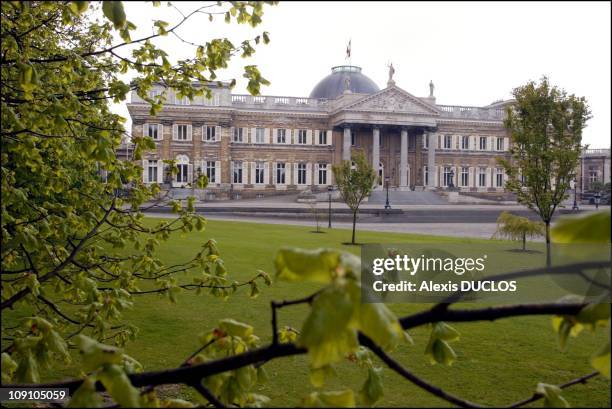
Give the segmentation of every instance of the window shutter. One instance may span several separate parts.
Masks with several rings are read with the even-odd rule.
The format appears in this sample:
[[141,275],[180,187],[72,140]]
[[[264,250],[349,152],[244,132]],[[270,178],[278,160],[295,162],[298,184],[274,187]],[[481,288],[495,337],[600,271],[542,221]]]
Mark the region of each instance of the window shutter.
[[157,160],[157,183],[161,184],[163,183],[164,165],[163,160]]
[[491,174],[492,176],[491,168],[486,168],[485,185],[486,187],[490,187],[492,186],[491,181]]
[[147,160],[142,160],[143,174],[143,183],[147,183],[149,182],[148,177],[148,171]]
[[201,127],[201,141],[206,141],[207,133],[207,126],[205,125]]
[[457,135],[452,135],[451,140],[451,149],[457,149]]
[[162,124],[158,124],[157,126],[158,134],[158,140],[163,140],[163,126]]
[[215,126],[215,141],[220,141],[221,139],[221,127],[219,126]]
[[235,132],[234,129],[235,129],[234,127],[230,127],[230,143],[233,143],[234,141],[234,136]]
[[[264,128],[264,142],[265,144],[269,144],[270,142],[270,129],[268,128]],[[267,162],[266,163],[267,165]]]
[[309,129],[307,130],[306,131],[306,144],[308,145],[312,145],[312,131],[313,130]]
[[148,131],[147,133],[148,127],[148,123],[143,123],[142,128],[143,130],[142,135],[143,137],[147,137],[148,135]]
[[326,141],[328,145],[332,145],[333,141],[332,140],[333,134],[332,130],[327,130],[327,138],[326,136],[327,141]]
[[508,151],[509,149],[509,138],[505,137],[504,136],[503,143],[503,149],[504,151]]
[[298,163],[294,163],[293,166],[293,178],[294,176],[293,184],[296,185],[298,184]]
[[286,144],[291,144],[293,143],[292,138],[292,129],[287,128],[286,131]]
[[173,124],[172,127],[172,139],[176,141],[178,138],[178,126],[177,124]]
[[468,187],[472,187],[473,186],[474,178],[474,169],[473,167],[469,167],[468,174]]
[[312,132],[313,142],[311,142],[315,145],[319,145],[320,143],[320,131],[318,130],[313,130]]
[[290,163],[285,163],[285,184],[290,186],[291,182],[292,169]]
[[272,144],[276,144],[277,143],[278,133],[278,129],[276,128],[272,128],[272,132],[271,139],[270,143]]
[[332,169],[330,164],[326,164],[326,170],[327,168],[326,177],[326,182],[325,180],[326,185],[331,185],[331,179]]
[[250,128],[250,141],[248,140],[246,141],[252,143],[256,143],[256,128]]
[[254,185],[256,181],[256,162],[249,162],[250,172],[250,184],[252,184]]
[[441,143],[441,141],[442,135],[438,134],[437,137],[437,146],[438,148],[442,148],[444,146]]
[[306,166],[306,185],[311,185],[312,183],[312,163],[307,163]]
[[187,181],[188,183],[192,183],[193,181],[193,164],[188,164],[188,168]]
[[218,184],[221,183],[221,162],[219,161],[215,161],[215,178],[214,183]]
[[191,125],[187,125],[187,139],[188,141],[192,141],[192,125],[190,124]]
[[272,162],[272,184],[276,185],[277,184],[276,175],[276,162]]
[[264,184],[268,185],[269,184],[270,184],[269,166],[269,162],[264,162]]

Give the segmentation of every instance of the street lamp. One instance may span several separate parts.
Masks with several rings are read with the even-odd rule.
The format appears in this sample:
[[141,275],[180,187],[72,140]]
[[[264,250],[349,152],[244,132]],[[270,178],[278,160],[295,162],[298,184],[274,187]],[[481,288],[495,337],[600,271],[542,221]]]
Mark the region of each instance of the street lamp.
[[391,207],[389,201],[389,183],[390,179],[387,175],[385,178],[386,188],[386,198],[385,209],[391,209]]
[[599,203],[600,205],[601,194],[602,193],[598,192],[594,194],[595,204],[596,209],[598,209]]
[[334,186],[330,185],[328,187],[328,199],[329,203],[328,222],[328,228],[332,228],[332,201],[331,203],[333,187]]
[[574,196],[574,200],[572,210],[574,211],[578,211],[579,209],[579,207],[577,201],[577,182],[575,178],[573,181]]

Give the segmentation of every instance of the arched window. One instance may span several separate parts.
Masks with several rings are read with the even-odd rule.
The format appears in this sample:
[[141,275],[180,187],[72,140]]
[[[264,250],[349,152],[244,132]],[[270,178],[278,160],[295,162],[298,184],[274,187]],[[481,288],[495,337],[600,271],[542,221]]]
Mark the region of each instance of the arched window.
[[180,184],[184,184],[191,183],[192,177],[192,166],[189,162],[189,157],[185,155],[177,155],[176,160],[176,164],[178,169],[178,173],[175,176],[176,183]]

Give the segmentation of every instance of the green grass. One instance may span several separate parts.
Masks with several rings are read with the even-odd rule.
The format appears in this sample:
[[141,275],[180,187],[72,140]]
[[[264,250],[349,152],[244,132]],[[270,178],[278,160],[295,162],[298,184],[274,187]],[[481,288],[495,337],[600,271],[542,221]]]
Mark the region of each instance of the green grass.
[[[461,340],[452,344],[459,357],[451,367],[430,364],[423,352],[430,332],[426,327],[410,330],[415,345],[403,345],[391,354],[413,372],[447,391],[478,403],[496,406],[507,404],[531,396],[538,382],[558,384],[593,371],[588,362],[590,354],[603,344],[606,336],[601,328],[594,334],[586,332],[570,340],[568,351],[560,352],[549,317],[524,317],[493,322],[453,324],[461,333]],[[148,295],[135,298],[135,308],[126,313],[125,319],[140,328],[137,340],[127,345],[126,352],[140,361],[149,370],[176,367],[198,347],[198,334],[214,327],[220,318],[232,318],[251,324],[264,343],[271,341],[270,301],[300,298],[316,291],[320,286],[311,284],[275,282],[255,299],[250,299],[246,288],[241,289],[226,301],[203,294],[183,293],[174,305],[164,297]],[[249,279],[259,268],[274,275],[273,262],[277,250],[284,245],[304,248],[335,247],[359,254],[359,247],[341,245],[350,238],[350,230],[334,229],[323,234],[313,234],[309,226],[271,225],[239,222],[209,221],[205,232],[177,235],[161,246],[160,255],[166,263],[178,263],[190,258],[205,241],[211,238],[216,239],[231,277],[239,281]],[[307,359],[304,355],[274,360],[265,365],[271,378],[267,384],[256,387],[256,392],[269,396],[273,406],[298,406],[303,397],[315,389],[309,384]],[[428,394],[386,368],[383,373],[385,397],[376,406],[415,407],[449,406],[446,402]],[[584,385],[577,385],[564,392],[566,399],[575,406],[610,407],[610,382],[599,377]],[[484,245],[488,240],[358,231],[357,240],[363,243],[396,243],[422,241]],[[358,392],[366,372],[348,361],[336,365],[338,376],[325,385],[325,390],[334,390],[347,386]],[[279,326],[290,325],[299,329],[307,313],[307,306],[299,305],[282,309],[279,313]],[[427,308],[424,304],[391,304],[390,308],[400,317]],[[180,275],[182,281],[189,281],[188,277]]]
[[[538,382],[558,384],[592,371],[588,363],[589,355],[604,342],[605,335],[601,329],[595,334],[585,333],[572,340],[567,352],[560,352],[548,317],[529,317],[503,320],[493,323],[454,324],[463,336],[453,345],[459,357],[451,368],[430,364],[423,353],[429,333],[427,327],[411,330],[416,345],[402,345],[393,355],[415,373],[450,392],[483,404],[502,405],[530,396]],[[270,300],[296,299],[317,290],[318,285],[275,282],[272,287],[263,289],[261,295],[253,300],[248,297],[246,289],[241,290],[226,302],[206,295],[183,294],[175,306],[165,299],[153,296],[141,296],[126,318],[140,327],[138,339],[127,346],[127,352],[142,362],[147,370],[176,366],[198,346],[197,335],[213,327],[219,319],[230,317],[252,324],[264,343],[270,340]],[[359,248],[339,244],[350,238],[349,230],[335,229],[324,234],[312,234],[310,227],[215,221],[209,221],[205,232],[184,235],[166,242],[160,251],[167,263],[184,261],[207,239],[216,238],[232,278],[239,280],[249,279],[258,268],[273,273],[273,260],[277,250],[284,245],[306,248],[329,247],[343,248],[358,254]],[[266,365],[270,378],[269,383],[258,388],[258,392],[269,396],[273,406],[297,406],[302,397],[315,389],[309,384],[307,361],[305,355],[272,361]],[[448,406],[445,402],[428,394],[387,369],[384,373],[385,396],[378,406]],[[563,395],[574,405],[610,406],[610,381],[596,379],[585,385],[577,385]],[[467,243],[465,239],[373,232],[358,232],[359,242],[381,243],[419,241]],[[364,371],[347,362],[337,365],[338,377],[324,386],[327,391],[345,386],[358,390],[364,379]],[[308,309],[304,305],[280,310],[278,326],[289,325],[299,328]],[[425,305],[405,305],[395,304],[390,306],[399,317],[423,309]],[[487,240],[467,240],[477,245]]]

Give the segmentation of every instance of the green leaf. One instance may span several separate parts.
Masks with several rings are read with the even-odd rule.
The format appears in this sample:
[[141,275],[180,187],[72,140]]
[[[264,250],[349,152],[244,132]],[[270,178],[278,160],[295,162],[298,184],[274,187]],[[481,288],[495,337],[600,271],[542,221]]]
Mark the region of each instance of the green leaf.
[[90,376],[84,379],[83,383],[79,387],[72,396],[67,406],[69,408],[101,408],[104,404],[104,399],[96,391],[95,385],[96,381],[95,377]]
[[4,352],[1,355],[1,378],[3,384],[9,383],[12,379],[14,373],[17,368],[17,364],[11,357],[8,353]]
[[277,254],[275,265],[278,278],[289,281],[310,281],[322,283],[329,283],[335,278],[344,275],[347,270],[357,274],[359,270],[360,261],[357,257],[351,254],[338,252],[339,251],[328,249],[309,250],[297,249],[281,249]]
[[350,408],[355,407],[355,402],[353,390],[348,389],[342,391],[320,392],[314,392],[304,399],[303,404],[304,407],[325,407]]
[[610,339],[608,339],[605,345],[603,345],[601,349],[591,356],[590,361],[591,365],[601,374],[610,380],[611,364],[611,348]]
[[83,362],[82,366],[86,372],[90,372],[103,366],[109,364],[116,364],[118,365],[122,363],[122,350],[115,347],[102,344],[82,334],[81,334],[76,337],[76,343],[81,353]]
[[247,324],[242,323],[232,319],[224,319],[219,322],[219,327],[222,331],[228,335],[240,337],[244,339],[248,338],[249,336],[253,334],[253,327]]
[[104,369],[98,373],[99,379],[113,399],[121,406],[133,408],[140,407],[140,394],[137,388],[133,386],[124,371],[119,365],[110,364],[105,366]]
[[384,393],[383,389],[382,378],[381,379],[382,368],[368,368],[368,376],[362,387],[359,392],[360,397],[363,402],[366,406],[371,406],[383,397]]
[[326,380],[337,375],[334,369],[331,365],[327,365],[320,368],[311,369],[310,374],[310,381],[313,386],[319,388],[325,384]]
[[544,406],[554,408],[569,408],[570,406],[568,402],[561,396],[561,389],[555,385],[551,385],[543,383],[539,383],[536,388],[536,394],[542,395],[544,398]]
[[385,349],[391,349],[396,347],[399,343],[405,339],[404,332],[398,320],[393,313],[389,310],[385,304],[379,303],[365,303],[359,305],[359,327],[362,332],[370,338],[378,345]]
[[126,16],[124,10],[123,5],[121,1],[103,1],[103,5],[102,7],[104,15],[113,23],[116,29],[123,28],[126,23]]
[[610,243],[611,237],[611,218],[610,211],[603,211],[576,217],[566,217],[559,220],[551,230],[551,237],[553,242],[558,243]]
[[88,7],[89,2],[87,1],[71,1],[70,4],[70,8],[72,12],[78,15],[79,15],[86,11]]

